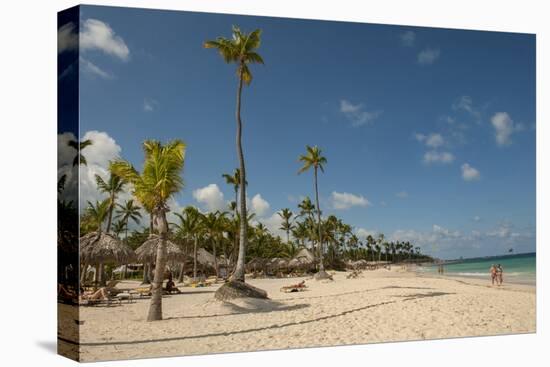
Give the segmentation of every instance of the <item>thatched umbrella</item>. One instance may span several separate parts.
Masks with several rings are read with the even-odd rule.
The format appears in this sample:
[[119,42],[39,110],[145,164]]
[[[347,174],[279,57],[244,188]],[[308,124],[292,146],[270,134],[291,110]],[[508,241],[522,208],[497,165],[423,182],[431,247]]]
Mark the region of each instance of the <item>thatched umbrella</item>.
[[305,248],[302,248],[294,258],[301,262],[301,268],[306,270],[310,269],[315,266],[315,257],[311,251]]
[[[156,235],[151,235],[142,245],[135,250],[137,258],[137,262],[145,264],[146,263],[154,263],[156,259],[157,251],[158,247],[161,242],[160,236]],[[182,261],[185,259],[185,255],[183,251],[175,244],[167,239],[166,244],[166,257],[168,261]]]
[[257,257],[252,259],[246,265],[248,271],[250,272],[251,271],[264,270],[266,264],[266,260],[262,258]]
[[104,263],[111,262],[118,264],[126,264],[133,261],[135,258],[135,253],[130,247],[115,237],[113,235],[101,232],[92,232],[85,235],[80,238],[80,259],[82,264],[86,265],[98,265],[100,269],[98,276],[99,278],[101,276],[102,268]]

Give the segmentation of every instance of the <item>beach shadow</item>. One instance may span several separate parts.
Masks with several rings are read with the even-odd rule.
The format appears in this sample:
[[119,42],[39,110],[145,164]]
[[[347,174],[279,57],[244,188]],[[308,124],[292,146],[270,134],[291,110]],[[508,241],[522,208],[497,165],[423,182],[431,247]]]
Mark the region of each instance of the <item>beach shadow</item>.
[[[272,330],[284,328],[292,326],[299,326],[343,316],[356,312],[378,307],[385,305],[397,303],[397,301],[389,301],[376,304],[372,304],[345,311],[335,314],[328,315],[317,318],[307,320],[277,324],[262,327],[231,331],[185,336],[167,338],[129,341],[96,342],[79,343],[80,346],[88,346],[92,347],[118,345],[131,345],[151,343],[162,342],[179,341],[212,337],[236,335],[267,330]],[[76,344],[76,342],[62,338],[58,339],[70,344]]]
[[423,289],[428,290],[433,289],[435,288],[427,287],[416,287],[398,286],[386,286],[379,289]]
[[402,301],[408,301],[420,299],[425,298],[439,297],[449,295],[455,294],[456,293],[438,292],[430,292],[426,293],[421,293],[415,294],[403,295],[393,296],[396,297],[401,297],[405,299]]
[[36,341],[36,345],[50,353],[57,354],[57,342],[55,341],[47,341],[41,340],[43,341]]
[[282,303],[273,301],[269,301],[269,304],[258,305],[258,303],[250,302],[243,306],[233,304],[228,302],[224,303],[228,308],[235,312],[231,312],[223,314],[201,315],[190,316],[172,317],[166,318],[166,320],[177,319],[200,319],[247,314],[258,313],[265,313],[285,311],[292,311],[306,308],[311,306],[308,304],[286,305]]

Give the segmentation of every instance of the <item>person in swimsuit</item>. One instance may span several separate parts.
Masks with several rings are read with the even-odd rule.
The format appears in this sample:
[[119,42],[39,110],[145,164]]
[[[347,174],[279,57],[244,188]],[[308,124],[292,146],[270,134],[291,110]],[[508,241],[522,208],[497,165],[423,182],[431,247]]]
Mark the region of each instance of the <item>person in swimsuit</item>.
[[498,264],[496,268],[496,273],[497,283],[498,285],[502,285],[503,281],[503,269],[501,265],[502,264]]
[[497,274],[497,269],[495,265],[493,264],[490,269],[490,272],[492,284],[493,286],[495,283],[496,280],[498,285]]

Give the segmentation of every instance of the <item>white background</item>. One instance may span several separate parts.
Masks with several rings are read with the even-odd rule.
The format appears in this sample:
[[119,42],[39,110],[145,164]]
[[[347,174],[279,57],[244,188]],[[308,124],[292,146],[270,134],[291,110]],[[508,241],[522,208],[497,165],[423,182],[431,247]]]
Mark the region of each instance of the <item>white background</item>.
[[[56,12],[78,3],[63,0],[29,1],[3,0],[0,4],[0,197],[0,365],[53,366],[75,365],[74,363],[55,354],[56,332],[56,287],[55,282],[56,240]],[[548,162],[550,145],[542,145],[550,136],[546,123],[549,117],[548,108],[541,102],[549,101],[550,27],[544,1],[472,1],[468,0],[352,1],[339,0],[330,2],[273,0],[229,1],[122,0],[91,2],[97,4],[322,19],[345,20],[377,23],[537,33],[537,262],[538,287],[537,302],[538,318],[537,335],[525,335],[369,345],[361,346],[141,360],[130,362],[136,366],[269,366],[308,366],[314,364],[321,366],[356,365],[361,366],[379,364],[418,366],[507,366],[540,365],[546,362],[549,347],[548,284],[544,279],[549,273],[542,265],[550,266],[549,253],[545,248],[550,236],[548,225],[549,194],[542,189],[550,187]],[[101,366],[131,364],[123,361],[95,364]]]

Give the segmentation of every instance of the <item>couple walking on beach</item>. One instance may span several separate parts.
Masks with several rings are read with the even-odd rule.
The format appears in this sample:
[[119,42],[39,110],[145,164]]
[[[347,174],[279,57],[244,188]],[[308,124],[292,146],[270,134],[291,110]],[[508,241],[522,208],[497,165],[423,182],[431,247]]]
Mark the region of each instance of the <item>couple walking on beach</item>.
[[495,285],[495,281],[497,285],[502,285],[503,281],[503,269],[501,265],[502,264],[496,264],[498,265],[493,264],[490,269],[491,278],[492,282],[492,285]]

